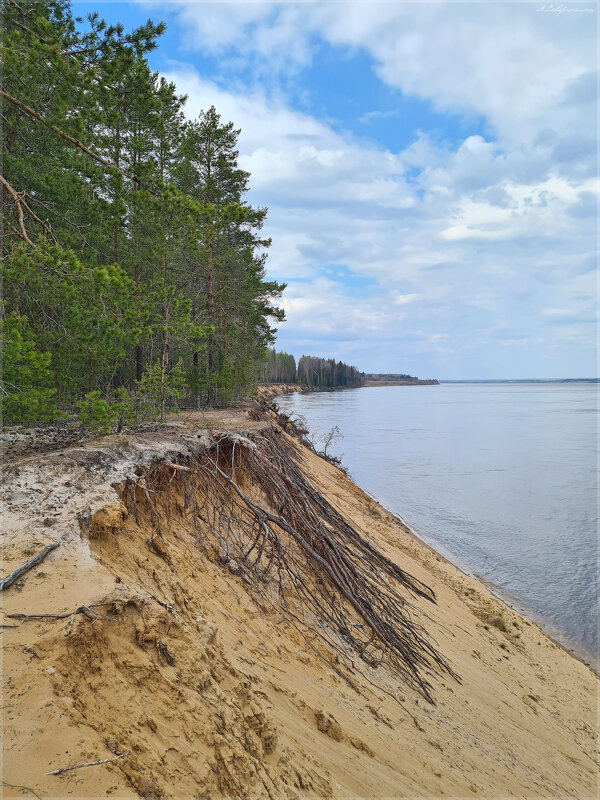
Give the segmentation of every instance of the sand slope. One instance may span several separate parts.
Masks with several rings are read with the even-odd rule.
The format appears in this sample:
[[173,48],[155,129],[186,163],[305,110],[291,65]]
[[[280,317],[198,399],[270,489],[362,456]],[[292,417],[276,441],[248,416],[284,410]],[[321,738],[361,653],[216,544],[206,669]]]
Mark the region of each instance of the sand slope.
[[[127,476],[157,458],[169,461],[188,458],[210,443],[215,429],[238,429],[255,436],[266,423],[250,421],[243,411],[189,416],[187,426],[166,426],[161,432],[130,437],[110,437],[56,454],[32,457],[6,468],[3,487],[3,575],[54,540],[62,545],[2,596],[3,626],[3,773],[5,797],[370,797],[596,797],[595,749],[598,681],[594,674],[488,591],[422,544],[398,521],[326,462],[304,450],[304,471],[329,500],[389,556],[435,590],[439,604],[417,603],[415,612],[462,680],[432,674],[436,706],[401,685],[382,667],[353,672],[354,688],[312,652],[298,631],[280,613],[260,611],[245,583],[220,563],[198,519],[193,527],[176,472],[166,495],[152,499],[162,518],[162,536],[156,537],[148,505],[129,514],[117,494]],[[8,613],[61,613],[96,604],[95,611],[111,618],[93,620],[81,612],[60,620],[13,620]],[[126,752],[130,755],[110,763],[46,777],[46,772],[69,765],[108,758]]]

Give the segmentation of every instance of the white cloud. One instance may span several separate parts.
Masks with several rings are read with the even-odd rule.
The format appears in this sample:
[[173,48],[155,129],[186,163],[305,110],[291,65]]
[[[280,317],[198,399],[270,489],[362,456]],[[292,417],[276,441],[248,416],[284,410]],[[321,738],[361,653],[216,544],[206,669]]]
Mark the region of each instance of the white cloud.
[[[227,88],[200,76],[191,65],[173,63],[168,75],[189,98],[187,113],[192,116],[213,103],[223,118],[241,128],[240,165],[251,172],[252,202],[270,207],[266,233],[274,238],[268,263],[272,276],[291,281],[284,300],[288,321],[279,334],[282,347],[348,358],[366,369],[415,370],[447,377],[470,376],[476,368],[488,375],[551,374],[548,358],[557,359],[580,374],[594,349],[593,335],[569,335],[582,318],[590,319],[596,295],[594,270],[598,183],[587,124],[594,109],[594,39],[581,19],[558,19],[535,11],[535,4],[331,4],[231,4],[177,3],[190,35],[203,49],[227,58],[246,58],[249,82]],[[489,134],[467,136],[457,148],[443,148],[418,131],[411,146],[392,153],[374,143],[336,132],[330,124],[291,107],[284,93],[256,75],[302,68],[311,59],[316,37],[336,46],[360,48],[372,55],[380,77],[390,85],[431,101],[439,110],[463,110],[486,118]],[[323,278],[324,266],[344,266],[348,278]],[[387,112],[365,111],[361,119],[366,123]],[[506,350],[518,350],[512,361],[501,361]],[[543,350],[547,362],[537,364]]]
[[415,302],[419,297],[419,295],[415,293],[403,294],[396,294],[398,293],[392,295],[391,302],[395,305],[399,306],[404,305]]
[[544,14],[539,3],[455,3],[351,2],[207,3],[179,0],[174,3],[193,46],[226,56],[236,49],[236,56],[254,65],[258,62],[272,70],[298,69],[308,63],[319,39],[331,45],[365,50],[372,57],[381,80],[405,93],[430,100],[441,111],[465,111],[485,116],[501,138],[513,142],[531,141],[542,129],[565,130],[567,126],[579,127],[582,104],[588,103],[594,92],[593,72],[596,64],[595,14]]

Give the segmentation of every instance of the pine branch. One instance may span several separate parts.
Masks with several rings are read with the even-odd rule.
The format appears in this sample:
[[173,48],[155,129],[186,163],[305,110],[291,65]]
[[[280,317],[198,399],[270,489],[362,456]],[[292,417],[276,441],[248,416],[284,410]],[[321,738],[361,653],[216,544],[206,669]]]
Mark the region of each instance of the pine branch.
[[35,248],[36,246],[28,237],[25,229],[23,208],[31,218],[41,226],[45,234],[55,243],[57,242],[48,220],[42,220],[30,207],[25,200],[26,191],[17,192],[6,180],[1,174],[0,181],[7,190],[13,199],[17,208],[17,212],[19,221],[20,236],[31,246]]
[[49,121],[41,114],[32,108],[26,105],[11,95],[4,88],[3,87],[0,91],[0,97],[3,97],[11,103],[23,113],[32,117],[43,124],[65,140],[83,152],[93,160],[133,181],[137,185],[148,190],[154,197],[158,194],[155,190],[148,187],[135,175],[118,167],[110,161],[99,155],[88,148],[82,142],[66,133]]

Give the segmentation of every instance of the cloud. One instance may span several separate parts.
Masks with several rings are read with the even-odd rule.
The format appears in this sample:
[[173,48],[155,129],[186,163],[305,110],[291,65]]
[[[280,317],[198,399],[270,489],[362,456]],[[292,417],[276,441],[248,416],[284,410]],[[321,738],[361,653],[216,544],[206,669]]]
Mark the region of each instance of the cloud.
[[306,66],[320,43],[367,52],[372,58],[381,81],[408,94],[431,101],[439,111],[465,111],[484,115],[501,139],[512,142],[530,140],[544,127],[582,127],[581,107],[593,104],[596,90],[594,68],[596,61],[595,13],[559,15],[541,12],[535,3],[402,3],[394,2],[200,3],[178,0],[171,6],[179,10],[181,24],[188,33],[188,45],[227,57],[235,51],[236,57],[245,59],[249,68],[256,68],[257,61],[271,70],[290,71]]
[[[365,369],[411,371],[448,377],[549,375],[568,371],[592,373],[593,334],[569,334],[593,316],[598,182],[592,132],[595,103],[594,41],[589,22],[543,15],[530,4],[276,4],[181,3],[176,4],[188,31],[188,44],[244,65],[226,89],[217,76],[203,77],[192,64],[173,62],[167,74],[189,98],[187,112],[192,117],[213,103],[223,118],[240,126],[240,165],[252,173],[250,201],[270,208],[265,232],[274,239],[268,262],[271,275],[290,284],[283,301],[289,321],[280,329],[279,344],[288,350],[347,358]],[[275,76],[304,68],[320,45],[368,52],[382,82],[430,102],[440,111],[462,111],[484,116],[490,131],[468,135],[456,146],[443,145],[418,129],[410,146],[395,152],[296,108]],[[396,112],[367,110],[359,118],[363,125]],[[359,292],[350,279],[363,281]]]
[[386,111],[379,110],[375,110],[367,112],[360,116],[357,120],[361,123],[369,123],[376,119],[387,119],[395,117],[401,113],[399,109],[384,110]]
[[588,324],[593,324],[597,323],[599,318],[596,310],[590,307],[581,309],[576,310],[572,308],[553,308],[543,309],[542,314],[549,322],[556,324],[562,324],[569,323],[577,325]]
[[393,305],[399,306],[404,305],[415,302],[419,297],[419,295],[415,293],[410,293],[408,294],[396,294],[392,296],[391,301]]
[[574,78],[570,80],[564,85],[562,95],[562,104],[566,106],[577,106],[587,104],[597,103],[598,97],[598,88],[599,74],[597,70],[593,70],[586,72],[582,72]]

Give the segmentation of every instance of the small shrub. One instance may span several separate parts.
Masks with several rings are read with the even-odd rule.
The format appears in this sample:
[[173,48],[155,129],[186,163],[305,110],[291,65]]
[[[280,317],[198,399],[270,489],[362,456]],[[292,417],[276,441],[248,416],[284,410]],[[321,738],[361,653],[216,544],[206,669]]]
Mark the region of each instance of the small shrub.
[[1,321],[0,348],[2,352],[2,373],[0,377],[0,402],[3,419],[8,424],[26,424],[34,422],[54,419],[57,415],[56,398],[56,390],[53,386],[53,372],[51,368],[51,353],[39,351],[26,317],[10,312]]
[[83,401],[77,402],[78,412],[78,417],[83,427],[94,433],[105,435],[114,431],[120,431],[124,424],[129,424],[134,420],[135,416],[132,399],[126,389],[120,388],[112,398],[104,399],[99,391],[94,391],[86,394]]
[[83,427],[93,433],[105,435],[111,432],[116,426],[117,421],[119,417],[119,410],[116,403],[112,403],[102,397],[100,391],[93,391],[86,394],[83,400],[76,403],[78,410],[77,415]]
[[137,421],[156,421],[160,419],[161,398],[164,393],[165,407],[166,412],[177,410],[179,401],[186,389],[186,378],[181,359],[172,366],[165,376],[163,385],[161,387],[161,366],[158,362],[147,367],[140,380],[136,384],[133,394]]
[[489,619],[490,624],[495,627],[499,630],[503,632],[507,632],[508,631],[504,617],[500,614],[499,614]]

